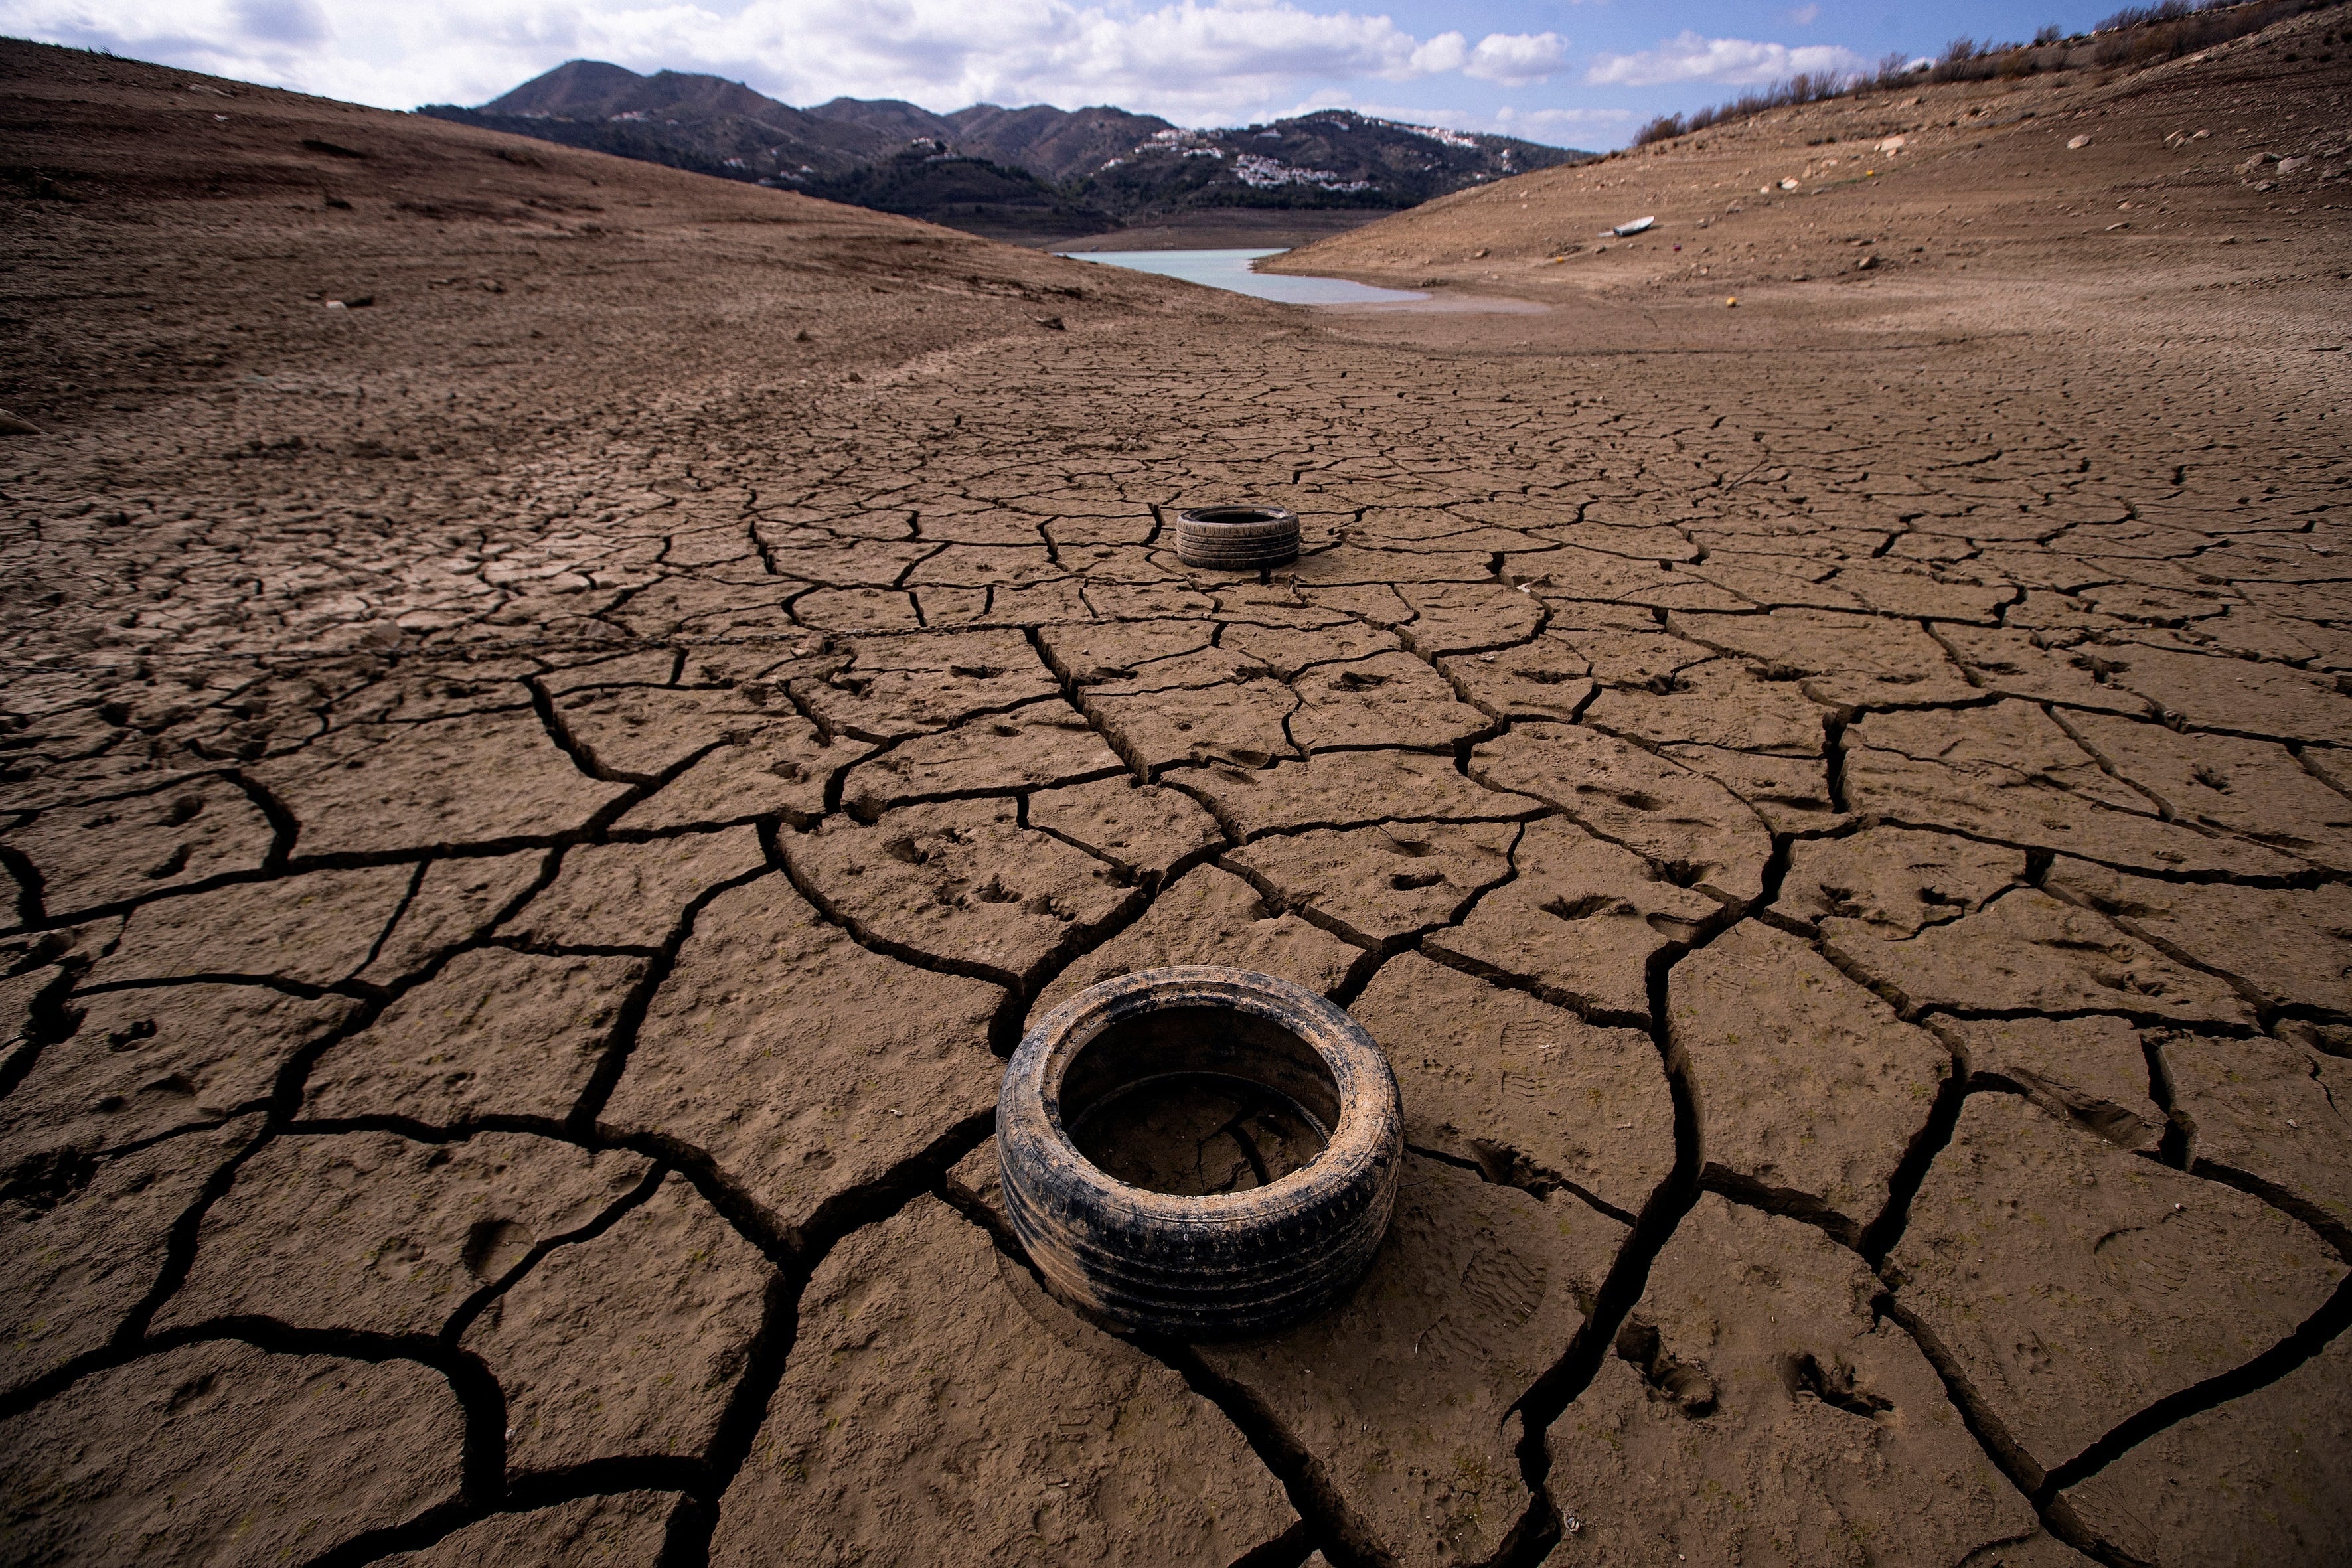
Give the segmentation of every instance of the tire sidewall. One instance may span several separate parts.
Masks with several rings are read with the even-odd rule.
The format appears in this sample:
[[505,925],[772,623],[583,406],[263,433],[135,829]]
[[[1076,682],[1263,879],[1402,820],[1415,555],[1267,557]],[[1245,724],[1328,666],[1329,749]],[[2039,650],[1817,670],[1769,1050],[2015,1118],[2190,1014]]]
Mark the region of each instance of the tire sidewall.
[[[1123,1326],[1196,1337],[1261,1329],[1307,1314],[1354,1282],[1379,1247],[1392,1210],[1402,1156],[1401,1110],[1394,1076],[1379,1047],[1342,1009],[1289,982],[1233,969],[1191,967],[1148,971],[1110,981],[1065,1003],[1030,1031],[1014,1054],[999,1097],[999,1153],[1009,1218],[1048,1283],[1090,1312]],[[1119,1182],[1081,1155],[1059,1121],[1059,1086],[1069,1066],[1096,1037],[1124,1019],[1173,1006],[1225,1006],[1269,1020],[1315,1048],[1338,1089],[1340,1111],[1326,1149],[1307,1165],[1262,1188],[1199,1197],[1157,1193]]]

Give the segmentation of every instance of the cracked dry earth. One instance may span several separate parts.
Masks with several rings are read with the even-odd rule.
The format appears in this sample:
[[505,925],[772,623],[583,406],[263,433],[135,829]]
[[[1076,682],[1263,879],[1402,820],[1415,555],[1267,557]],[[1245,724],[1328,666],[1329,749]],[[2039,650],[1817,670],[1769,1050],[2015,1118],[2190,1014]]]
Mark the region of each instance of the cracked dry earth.
[[[2155,352],[2147,277],[2090,268],[1756,300],[1736,353],[1702,353],[1717,318],[1649,316],[1685,353],[1589,352],[1616,316],[1318,318],[687,175],[142,66],[5,45],[12,157],[44,172],[7,205],[10,410],[41,433],[5,437],[6,1053],[0,1073],[0,1552],[12,1563],[1657,1564],[2322,1563],[2347,1554],[2352,1234],[2352,709],[2341,369],[2294,334],[2342,330],[2343,299],[2282,270],[2228,326]],[[1241,1343],[1127,1344],[1078,1322],[1039,1289],[1000,1218],[990,1131],[1001,1063],[1030,1019],[1099,978],[1167,963],[1225,963],[1291,977],[1349,1006],[1395,1064],[1411,1147],[1391,1237],[1352,1298],[1291,1333]],[[1171,507],[1245,496],[1297,509],[1307,553],[1263,582],[1190,573],[1165,545]],[[1925,329],[2033,288],[2099,330]]]

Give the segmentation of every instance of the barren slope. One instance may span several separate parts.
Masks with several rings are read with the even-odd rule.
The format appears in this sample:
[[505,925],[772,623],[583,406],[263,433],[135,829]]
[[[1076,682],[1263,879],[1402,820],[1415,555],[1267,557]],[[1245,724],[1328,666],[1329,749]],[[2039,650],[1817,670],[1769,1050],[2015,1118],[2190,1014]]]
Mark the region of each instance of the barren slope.
[[[1279,258],[1269,269],[1508,295],[1558,306],[1578,342],[1601,332],[1625,343],[1755,342],[1759,310],[1797,337],[1862,331],[2128,333],[2139,346],[2287,355],[2341,341],[2352,150],[2352,26],[2342,8],[2313,14],[2200,56],[2136,72],[2081,70],[2011,81],[1933,85],[1777,110],[1578,167],[1550,170],[1452,196]],[[1607,231],[1647,216],[1656,226],[1628,239]],[[1708,319],[1734,298],[1745,316]]]

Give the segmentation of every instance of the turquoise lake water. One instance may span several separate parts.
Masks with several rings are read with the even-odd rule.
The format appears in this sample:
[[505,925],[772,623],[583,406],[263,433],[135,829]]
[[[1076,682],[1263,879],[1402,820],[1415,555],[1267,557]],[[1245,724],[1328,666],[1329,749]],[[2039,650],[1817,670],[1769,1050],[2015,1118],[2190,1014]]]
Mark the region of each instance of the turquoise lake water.
[[1342,279],[1255,273],[1250,268],[1256,259],[1285,253],[1278,249],[1216,249],[1068,253],[1072,258],[1123,267],[1280,302],[1305,305],[1385,303],[1427,299],[1420,292],[1377,288]]

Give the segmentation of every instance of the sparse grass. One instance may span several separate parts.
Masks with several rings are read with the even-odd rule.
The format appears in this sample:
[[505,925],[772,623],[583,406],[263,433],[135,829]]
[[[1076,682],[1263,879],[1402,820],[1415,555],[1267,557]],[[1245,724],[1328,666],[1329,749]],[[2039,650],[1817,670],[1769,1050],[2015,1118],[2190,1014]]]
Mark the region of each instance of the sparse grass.
[[2143,65],[2178,58],[2245,36],[2289,17],[2337,4],[2341,0],[2256,0],[2252,3],[2232,5],[2212,0],[2198,5],[2188,0],[2160,0],[2156,5],[2127,7],[2106,19],[2096,31],[2095,62],[2101,65]]
[[1790,79],[1746,94],[1727,102],[1693,111],[1687,116],[1673,114],[1654,118],[1637,132],[1633,144],[1643,145],[1754,116],[1772,110],[1841,97],[1855,89],[1861,79],[1836,73],[1800,74]]
[[1930,62],[1891,53],[1873,71],[1800,75],[1721,104],[1654,118],[1637,131],[1633,145],[1644,146],[1787,107],[1920,84],[2021,78],[2042,72],[2093,67],[2138,67],[2175,58],[2252,34],[2294,16],[2343,4],[2344,0],[2159,0],[2154,5],[2127,7],[2108,17],[2090,35],[2065,36],[2054,25],[2039,29],[2031,44],[1982,41],[1964,36],[1952,40],[1939,58]]

